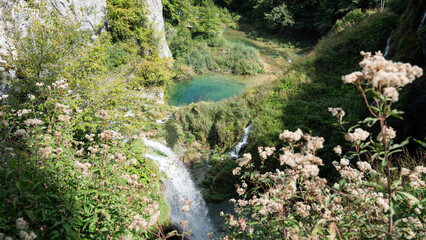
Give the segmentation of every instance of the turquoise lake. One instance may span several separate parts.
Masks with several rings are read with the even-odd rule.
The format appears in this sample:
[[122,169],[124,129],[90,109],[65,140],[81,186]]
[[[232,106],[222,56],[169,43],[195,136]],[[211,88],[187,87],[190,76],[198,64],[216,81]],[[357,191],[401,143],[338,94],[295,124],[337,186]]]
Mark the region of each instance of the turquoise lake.
[[244,77],[227,74],[213,74],[211,75],[202,75],[190,80],[178,83],[172,85],[169,91],[169,99],[168,104],[175,106],[185,105],[202,101],[211,101],[216,102],[242,93],[246,85]]

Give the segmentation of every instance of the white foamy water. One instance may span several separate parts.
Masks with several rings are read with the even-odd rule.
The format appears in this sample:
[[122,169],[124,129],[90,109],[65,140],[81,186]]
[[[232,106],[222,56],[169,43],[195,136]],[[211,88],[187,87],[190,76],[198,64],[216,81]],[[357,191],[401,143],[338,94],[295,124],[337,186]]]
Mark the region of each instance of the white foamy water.
[[249,124],[245,129],[240,141],[232,148],[229,154],[230,157],[234,158],[238,158],[242,153],[243,148],[247,146],[248,145],[248,141],[249,133],[251,128],[251,124]]
[[[164,179],[166,190],[165,197],[167,202],[171,208],[171,221],[182,230],[182,227],[179,222],[185,219],[185,215],[181,212],[182,205],[179,201],[184,198],[192,201],[191,209],[188,214],[187,218],[188,224],[188,228],[192,230],[191,239],[196,240],[202,240],[207,239],[207,233],[213,232],[213,228],[209,218],[208,217],[208,210],[205,202],[200,192],[196,187],[188,171],[185,167],[179,160],[176,154],[168,147],[158,142],[146,139],[144,139],[145,145],[165,155],[164,156],[151,154],[145,154],[145,157],[155,161],[161,171],[167,175],[167,179]],[[190,231],[187,228],[186,231]]]
[[391,38],[393,35],[395,31],[394,29],[389,36],[387,40],[387,43],[384,54],[383,56],[386,57],[388,53],[390,48],[390,44]]
[[425,22],[426,16],[426,11],[423,16],[420,24],[417,30],[418,31],[423,27]]

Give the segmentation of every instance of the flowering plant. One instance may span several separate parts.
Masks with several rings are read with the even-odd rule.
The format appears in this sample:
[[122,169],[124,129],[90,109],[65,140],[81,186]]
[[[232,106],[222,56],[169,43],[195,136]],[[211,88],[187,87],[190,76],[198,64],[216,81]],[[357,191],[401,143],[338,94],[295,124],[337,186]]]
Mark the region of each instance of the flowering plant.
[[26,104],[14,105],[13,96],[4,95],[0,97],[0,203],[0,239],[13,239],[17,237],[30,240],[36,238],[60,239],[69,238],[78,239],[83,238],[122,239],[150,237],[150,232],[156,235],[162,232],[160,221],[160,201],[161,187],[154,183],[158,181],[142,157],[142,153],[135,151],[139,136],[133,136],[127,140],[120,132],[110,129],[112,118],[106,110],[100,110],[92,119],[92,129],[81,130],[79,125],[84,121],[82,107],[84,102],[79,95],[69,90],[67,81],[63,77],[50,85],[37,83],[36,95],[29,94]]
[[[426,166],[416,166],[413,170],[392,168],[390,162],[393,154],[400,152],[408,140],[398,144],[393,142],[397,132],[387,123],[388,117],[400,117],[401,112],[391,107],[399,99],[398,90],[422,75],[422,71],[419,67],[385,60],[380,51],[374,55],[362,52],[364,58],[360,64],[363,70],[343,77],[343,82],[353,84],[361,93],[372,116],[347,129],[344,120],[345,112],[339,108],[328,108],[332,115],[336,117],[338,125],[346,132],[345,138],[351,146],[351,150],[344,154],[341,146],[336,146],[334,150],[341,160],[332,163],[341,176],[339,181],[332,186],[328,185],[326,179],[319,176],[319,166],[323,166],[323,161],[316,154],[323,146],[324,139],[303,132],[299,129],[294,132],[286,130],[278,137],[286,143],[278,154],[275,148],[259,147],[259,153],[262,163],[260,168],[256,169],[250,154],[245,154],[237,162],[239,166],[232,173],[241,176],[241,185],[237,185],[237,193],[242,197],[237,200],[233,199],[237,216],[226,214],[226,222],[229,232],[223,239],[235,238],[254,239],[369,239],[384,239],[389,237],[411,239],[420,239],[426,236],[424,225],[425,219],[425,182]],[[264,162],[273,158],[277,159],[285,169],[276,169],[274,173],[265,171]],[[371,133],[361,128],[362,126],[373,127],[378,121],[380,131],[374,139]],[[373,104],[369,103],[367,95],[372,95]],[[398,172],[397,177],[390,172]]]

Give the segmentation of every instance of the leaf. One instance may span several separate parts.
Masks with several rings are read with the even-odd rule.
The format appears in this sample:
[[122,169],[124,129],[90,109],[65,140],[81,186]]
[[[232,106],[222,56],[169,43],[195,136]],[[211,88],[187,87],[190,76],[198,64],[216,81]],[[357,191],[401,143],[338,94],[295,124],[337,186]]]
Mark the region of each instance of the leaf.
[[378,120],[377,118],[368,117],[364,119],[361,123],[366,123],[368,127],[372,127]]
[[311,235],[314,236],[318,235],[316,234],[318,233],[322,233],[321,230],[321,224],[327,221],[325,220],[327,219],[320,219],[316,224],[316,225],[312,231]]
[[406,192],[399,191],[396,193],[399,193],[405,196],[409,199],[413,201],[417,204],[420,205],[420,200],[411,194]]
[[399,144],[394,144],[389,147],[389,150],[394,150],[392,149],[400,148],[408,144],[411,137],[408,137],[408,138],[404,140],[404,141]]
[[420,140],[414,139],[414,141],[421,145],[421,146],[426,148],[426,142],[424,142]]

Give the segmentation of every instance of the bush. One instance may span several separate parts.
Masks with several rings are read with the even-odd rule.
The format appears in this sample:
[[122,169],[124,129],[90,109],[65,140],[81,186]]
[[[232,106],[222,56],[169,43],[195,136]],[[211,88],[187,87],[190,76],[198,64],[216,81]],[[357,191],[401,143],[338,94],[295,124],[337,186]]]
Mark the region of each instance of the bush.
[[0,172],[1,184],[0,201],[4,204],[0,205],[0,232],[6,237],[32,239],[39,238],[60,239],[71,238],[76,239],[141,236],[149,237],[148,230],[156,226],[161,215],[167,214],[164,210],[164,202],[157,201],[160,197],[161,190],[154,175],[149,173],[151,169],[150,163],[143,159],[140,154],[135,154],[140,147],[136,136],[126,143],[119,132],[108,129],[111,119],[107,111],[102,110],[90,118],[92,128],[82,132],[81,125],[85,118],[82,109],[86,103],[76,94],[69,90],[66,80],[62,78],[51,85],[37,83],[40,98],[28,93],[28,101],[18,107],[10,105],[14,102],[12,96],[3,95],[0,99],[0,114],[3,120],[0,129]]
[[355,9],[346,14],[342,19],[336,21],[336,22],[331,31],[332,32],[340,32],[345,30],[346,29],[357,26],[359,24],[369,16],[375,13],[372,11],[366,11],[364,14],[361,9]]

